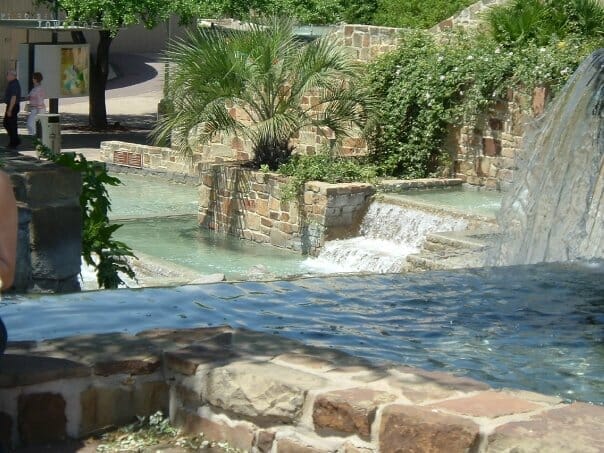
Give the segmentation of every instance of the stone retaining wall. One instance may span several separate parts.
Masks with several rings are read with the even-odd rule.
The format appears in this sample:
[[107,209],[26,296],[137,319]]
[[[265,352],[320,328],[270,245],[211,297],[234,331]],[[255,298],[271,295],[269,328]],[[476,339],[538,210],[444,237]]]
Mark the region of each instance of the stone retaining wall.
[[79,280],[82,246],[82,226],[81,211],[79,199],[81,191],[81,174],[47,161],[10,153],[0,153],[0,159],[5,163],[3,170],[8,173],[13,184],[19,209],[19,225],[17,267],[14,288],[17,292],[66,292],[79,290]]
[[564,404],[557,398],[519,390],[496,390],[471,379],[398,365],[377,366],[334,350],[307,346],[282,337],[226,327],[175,330],[144,331],[134,336],[122,334],[91,335],[38,342],[10,343],[0,371],[0,438],[5,445],[32,446],[84,437],[110,426],[121,426],[161,409],[170,416],[172,423],[189,433],[204,433],[206,439],[225,442],[246,452],[311,453],[389,453],[413,451],[437,453],[535,451],[597,453],[604,444],[604,407],[580,403]]
[[315,255],[326,240],[354,236],[375,190],[370,184],[330,184],[318,182],[310,182],[306,184],[302,195],[292,200],[285,200],[283,192],[287,179],[280,175],[251,170],[235,165],[202,164],[199,211],[199,223],[205,227],[257,242]]
[[430,29],[431,32],[438,33],[448,30],[454,27],[472,28],[476,28],[483,23],[483,16],[491,7],[504,4],[509,2],[509,0],[479,0],[477,2],[462,10],[450,18],[446,19]]

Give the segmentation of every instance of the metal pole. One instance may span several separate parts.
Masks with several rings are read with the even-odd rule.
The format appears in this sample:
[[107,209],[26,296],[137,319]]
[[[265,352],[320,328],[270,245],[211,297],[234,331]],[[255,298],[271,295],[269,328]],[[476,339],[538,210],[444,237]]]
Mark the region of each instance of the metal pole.
[[[50,98],[49,101],[49,113],[58,114],[58,98]],[[57,0],[54,0],[53,5],[53,18],[56,22],[58,19],[58,4]],[[55,29],[51,33],[51,44],[58,44],[58,33]]]

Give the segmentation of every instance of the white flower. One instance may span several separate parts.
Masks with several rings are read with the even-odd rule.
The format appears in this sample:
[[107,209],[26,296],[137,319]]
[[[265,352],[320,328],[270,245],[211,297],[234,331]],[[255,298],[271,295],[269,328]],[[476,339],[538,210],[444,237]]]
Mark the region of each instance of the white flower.
[[425,95],[426,99],[430,99],[431,97],[430,93],[426,93]]
[[464,95],[464,91],[459,91],[459,93],[462,97]]
[[541,52],[545,52],[546,50],[546,48],[544,47],[542,47],[538,50]]
[[440,78],[441,81],[445,80],[445,76],[443,75],[441,75]]
[[437,59],[438,62],[442,62],[444,59],[444,57],[439,55]]
[[470,54],[467,58],[467,60],[472,60],[475,58],[471,55]]
[[499,54],[501,52],[500,48],[496,48],[494,52],[495,54]]

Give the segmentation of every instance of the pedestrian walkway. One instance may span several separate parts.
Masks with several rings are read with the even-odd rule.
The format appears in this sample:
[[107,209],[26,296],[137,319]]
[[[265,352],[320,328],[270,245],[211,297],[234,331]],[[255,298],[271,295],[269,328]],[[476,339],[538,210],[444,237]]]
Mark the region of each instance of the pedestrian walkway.
[[[161,56],[157,54],[137,54],[132,55],[118,54],[110,56],[113,76],[107,83],[106,98],[106,106],[109,129],[105,131],[93,131],[88,126],[89,97],[68,98],[59,100],[59,112],[61,116],[61,150],[82,153],[88,160],[99,160],[99,148],[102,141],[114,140],[144,144],[151,144],[149,133],[155,124],[157,116],[157,106],[163,95],[163,79],[164,63],[160,61]],[[19,134],[23,142],[18,151],[25,155],[36,155],[31,137],[27,135],[26,123],[27,115],[22,113],[19,119]],[[6,130],[0,131],[0,149],[7,143]]]

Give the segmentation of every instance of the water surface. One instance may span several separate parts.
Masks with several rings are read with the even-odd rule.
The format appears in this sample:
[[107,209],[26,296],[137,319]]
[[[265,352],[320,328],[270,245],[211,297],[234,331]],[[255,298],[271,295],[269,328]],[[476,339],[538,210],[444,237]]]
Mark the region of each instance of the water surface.
[[590,264],[576,263],[429,272],[418,274],[384,274],[322,277],[266,282],[246,282],[129,290],[97,291],[59,296],[21,296],[0,302],[0,314],[8,327],[11,340],[40,339],[95,332],[136,332],[155,327],[178,328],[224,324],[282,335],[314,345],[336,348],[378,362],[388,361],[469,376],[486,382],[497,388],[506,387],[526,389],[569,399],[604,403],[604,262]]

